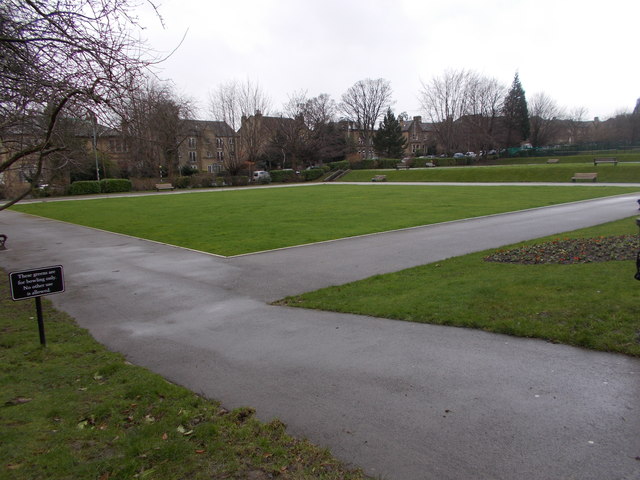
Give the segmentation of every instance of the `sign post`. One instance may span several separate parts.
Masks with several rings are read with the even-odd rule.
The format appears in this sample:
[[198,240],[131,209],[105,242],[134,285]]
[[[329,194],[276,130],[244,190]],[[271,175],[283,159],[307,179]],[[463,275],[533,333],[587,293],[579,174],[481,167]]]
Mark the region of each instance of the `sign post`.
[[41,345],[45,346],[46,342],[43,317],[42,312],[41,296],[64,292],[64,282],[62,266],[52,266],[35,269],[9,273],[12,299],[15,301],[33,298],[35,299],[37,317],[40,340]]

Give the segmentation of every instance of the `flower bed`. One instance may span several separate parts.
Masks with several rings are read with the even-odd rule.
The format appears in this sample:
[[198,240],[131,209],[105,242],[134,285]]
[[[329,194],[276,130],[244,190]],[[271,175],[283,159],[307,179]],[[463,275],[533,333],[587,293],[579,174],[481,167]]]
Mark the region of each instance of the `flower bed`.
[[499,250],[483,259],[486,261],[525,264],[567,264],[601,262],[617,260],[635,260],[639,245],[638,237],[633,235],[616,236],[592,238],[560,239],[538,244],[526,245],[510,250]]

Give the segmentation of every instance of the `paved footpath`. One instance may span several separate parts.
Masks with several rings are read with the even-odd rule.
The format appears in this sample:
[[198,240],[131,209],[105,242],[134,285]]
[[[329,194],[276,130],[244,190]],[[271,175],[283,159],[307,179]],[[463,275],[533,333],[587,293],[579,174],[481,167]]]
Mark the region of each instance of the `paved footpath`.
[[[289,432],[330,448],[337,457],[383,479],[523,479],[638,480],[640,469],[640,359],[465,329],[416,324],[368,317],[271,306],[267,302],[288,295],[528,239],[631,216],[637,213],[636,194],[480,218],[231,258],[224,258],[8,211],[0,212],[0,233],[8,234],[7,250],[0,253],[0,266],[9,271],[63,264],[67,292],[49,297],[58,307],[70,313],[103,344],[126,355],[128,359],[194,391],[223,402],[228,407],[253,406],[262,420],[278,417],[288,425]],[[620,271],[634,283],[632,271]]]

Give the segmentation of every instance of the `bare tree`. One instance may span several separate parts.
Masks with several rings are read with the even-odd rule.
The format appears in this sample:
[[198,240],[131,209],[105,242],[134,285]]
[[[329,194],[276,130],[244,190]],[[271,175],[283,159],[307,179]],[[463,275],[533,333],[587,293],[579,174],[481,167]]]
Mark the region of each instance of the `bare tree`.
[[455,147],[460,143],[461,125],[458,121],[468,110],[467,102],[469,101],[468,87],[473,74],[465,70],[447,70],[442,76],[433,78],[427,83],[422,82],[421,101],[426,116],[433,125],[437,136],[442,148],[448,153],[452,153]]
[[306,125],[311,129],[315,129],[321,126],[326,125],[336,120],[337,110],[337,106],[334,100],[327,94],[324,93],[310,99],[304,104],[303,113]]
[[116,108],[123,93],[133,88],[152,61],[146,58],[146,51],[134,31],[140,26],[131,12],[136,5],[133,0],[3,0],[0,4],[0,145],[0,173],[7,173],[28,161],[35,168],[31,187],[18,194],[14,200],[0,208],[5,208],[25,197],[42,178],[46,170],[45,159],[57,152],[63,152],[66,146],[57,142],[55,134],[59,119],[63,117],[86,118],[90,109],[102,118],[111,109]]
[[247,80],[244,83],[237,80],[234,80],[221,84],[209,93],[209,106],[212,119],[218,121],[224,121],[236,131],[240,130],[242,117],[247,117],[260,111],[263,114],[267,114],[271,107],[271,101],[269,97],[262,89],[258,83]]
[[470,73],[467,78],[466,93],[466,100],[464,104],[464,122],[468,136],[467,142],[469,150],[477,150],[485,152],[496,147],[499,142],[497,137],[500,133],[499,122],[506,90],[505,86],[493,78],[485,77],[475,73]]
[[194,109],[192,101],[175,94],[170,84],[151,80],[147,80],[132,91],[123,99],[123,108],[120,114],[120,129],[131,154],[132,162],[125,167],[129,176],[154,177],[158,175],[160,169],[166,172],[169,177],[178,171],[178,149],[180,145],[187,137],[187,133],[182,127],[182,120],[190,117],[193,113]]
[[289,144],[293,146],[292,156],[305,165],[312,165],[326,161],[331,161],[344,156],[346,143],[343,132],[339,130],[335,122],[337,111],[336,103],[329,95],[324,93],[312,98],[307,97],[306,91],[299,91],[289,96],[289,100],[283,107],[284,115],[296,121],[283,124],[286,131],[284,137],[290,139]]
[[367,79],[358,81],[343,94],[341,99],[340,110],[345,114],[347,118],[355,123],[356,128],[362,132],[366,158],[370,158],[373,153],[372,140],[376,125],[379,119],[392,104],[392,90],[389,81],[381,78],[377,79]]
[[585,140],[589,129],[588,123],[586,122],[587,108],[583,106],[584,107],[575,107],[568,112],[565,123],[567,124],[568,132],[568,142],[571,144],[577,144]]
[[539,92],[532,96],[529,104],[530,122],[530,136],[531,144],[535,147],[543,146],[556,139],[562,127],[561,119],[565,116],[564,110],[558,106],[556,102],[544,92]]
[[235,80],[220,85],[209,94],[209,100],[210,114],[214,120],[226,122],[236,132],[241,133],[238,138],[238,143],[233,155],[229,151],[225,156],[225,169],[233,175],[240,171],[243,162],[248,161],[254,163],[265,148],[264,129],[261,128],[261,122],[255,121],[247,123],[246,120],[251,116],[261,116],[269,111],[271,104],[271,100],[258,84],[248,80],[243,83]]

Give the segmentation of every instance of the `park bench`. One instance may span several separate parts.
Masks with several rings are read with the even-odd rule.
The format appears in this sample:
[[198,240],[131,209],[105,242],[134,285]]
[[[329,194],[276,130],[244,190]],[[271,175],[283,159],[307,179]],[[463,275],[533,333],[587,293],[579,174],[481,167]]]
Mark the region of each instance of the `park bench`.
[[382,182],[387,180],[386,175],[376,175],[370,180],[373,182]]
[[559,159],[548,159],[546,163],[549,164],[555,164],[559,162]]
[[157,191],[166,190],[173,190],[174,188],[174,186],[172,184],[168,183],[158,183],[160,184],[155,184],[155,188]]
[[578,180],[590,180],[596,183],[598,174],[596,173],[575,173],[571,180],[573,181],[571,182],[575,182]]
[[596,166],[599,164],[604,163],[602,164],[613,163],[615,167],[618,163],[617,158],[606,157],[608,158],[595,158],[594,161],[594,165]]
[[407,169],[407,170],[410,169],[410,165],[409,164],[399,163],[400,164],[396,164],[395,168],[396,170]]

